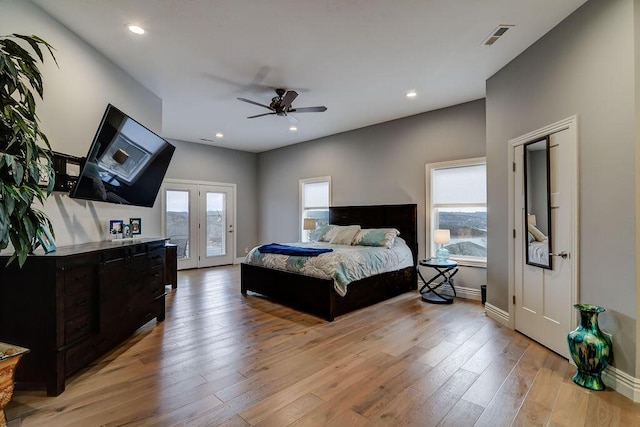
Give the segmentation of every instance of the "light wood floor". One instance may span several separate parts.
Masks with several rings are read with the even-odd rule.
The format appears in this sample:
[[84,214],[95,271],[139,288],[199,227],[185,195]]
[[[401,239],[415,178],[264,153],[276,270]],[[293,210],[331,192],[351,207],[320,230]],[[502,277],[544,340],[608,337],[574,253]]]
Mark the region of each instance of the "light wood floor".
[[10,426],[182,425],[187,426],[315,426],[414,425],[419,426],[596,425],[640,426],[640,406],[612,391],[594,392],[576,386],[571,380],[574,368],[565,360],[518,333],[505,328],[486,317],[481,303],[460,299],[447,306],[422,303],[416,291],[342,317],[331,323],[281,306],[254,295],[243,297],[239,290],[239,270],[238,266],[180,272],[178,290],[168,292],[166,322],[148,324],[121,346],[69,380],[65,393],[55,398],[44,397],[44,392],[17,391],[6,411]]

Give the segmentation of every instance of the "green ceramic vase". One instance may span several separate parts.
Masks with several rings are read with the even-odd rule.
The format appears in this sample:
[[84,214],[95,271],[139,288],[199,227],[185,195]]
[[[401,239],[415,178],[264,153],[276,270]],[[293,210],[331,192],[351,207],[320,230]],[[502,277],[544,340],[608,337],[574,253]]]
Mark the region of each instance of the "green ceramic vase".
[[569,350],[573,360],[577,366],[577,371],[573,378],[574,382],[583,387],[594,390],[604,390],[605,386],[600,375],[608,363],[610,363],[612,354],[612,344],[610,338],[601,332],[598,325],[598,314],[606,310],[602,307],[586,304],[575,304],[574,307],[580,311],[580,322],[577,328],[572,331],[568,334],[568,340]]

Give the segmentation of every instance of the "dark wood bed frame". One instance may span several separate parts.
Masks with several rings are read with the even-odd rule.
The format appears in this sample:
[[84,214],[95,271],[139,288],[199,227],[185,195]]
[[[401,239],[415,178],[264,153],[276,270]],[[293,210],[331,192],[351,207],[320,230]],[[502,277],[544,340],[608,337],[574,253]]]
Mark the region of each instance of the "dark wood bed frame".
[[413,266],[400,270],[381,274],[350,283],[346,294],[343,298],[335,292],[333,280],[315,278],[293,273],[241,263],[241,292],[246,295],[247,291],[259,293],[285,305],[322,317],[329,321],[333,321],[335,317],[382,301],[408,291],[417,289],[417,276],[416,269],[418,245],[417,240],[417,204],[406,205],[384,205],[337,207],[330,207],[329,220],[331,224],[344,225],[359,225],[363,228],[396,228],[413,253]]

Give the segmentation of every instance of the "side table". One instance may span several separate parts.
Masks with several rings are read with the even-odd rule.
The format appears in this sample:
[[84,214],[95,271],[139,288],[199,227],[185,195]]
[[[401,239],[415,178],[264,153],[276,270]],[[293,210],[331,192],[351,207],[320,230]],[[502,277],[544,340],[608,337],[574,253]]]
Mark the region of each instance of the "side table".
[[[417,271],[424,284],[419,291],[422,296],[422,300],[430,303],[439,304],[452,304],[456,294],[453,278],[458,271],[457,262],[449,260],[443,261],[439,261],[435,258],[427,258],[418,262],[420,266],[430,267],[436,270],[437,274],[428,281],[424,279],[419,267]],[[435,283],[440,277],[442,281]]]

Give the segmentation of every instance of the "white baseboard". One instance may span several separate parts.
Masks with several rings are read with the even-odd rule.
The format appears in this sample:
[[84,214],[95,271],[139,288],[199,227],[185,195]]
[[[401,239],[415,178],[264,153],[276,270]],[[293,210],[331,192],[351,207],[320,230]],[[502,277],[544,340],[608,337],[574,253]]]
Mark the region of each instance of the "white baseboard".
[[496,321],[504,326],[509,327],[509,313],[503,310],[488,303],[485,303],[485,311],[488,317]]
[[479,289],[456,286],[455,285],[456,293],[457,297],[481,301],[482,300],[481,295],[481,290]]
[[602,375],[603,382],[609,387],[626,397],[635,402],[640,402],[640,379],[634,377],[611,366],[607,366],[603,372]]

